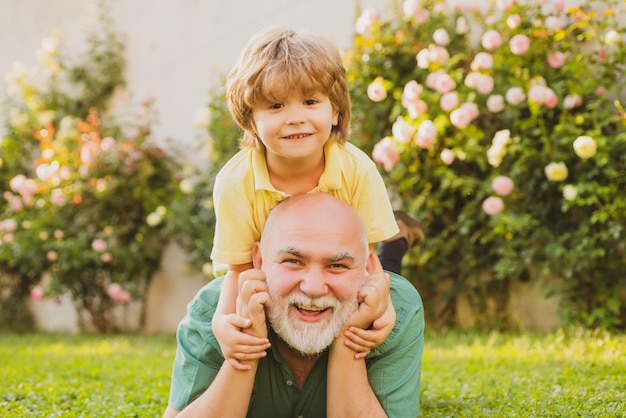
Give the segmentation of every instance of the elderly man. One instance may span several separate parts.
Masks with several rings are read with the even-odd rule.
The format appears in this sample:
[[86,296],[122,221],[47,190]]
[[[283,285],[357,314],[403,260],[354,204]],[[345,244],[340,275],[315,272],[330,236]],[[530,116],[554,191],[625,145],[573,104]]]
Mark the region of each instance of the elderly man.
[[[383,272],[375,254],[369,252],[364,223],[355,209],[332,196],[317,193],[292,197],[277,206],[269,215],[261,241],[253,249],[253,268],[241,276],[237,313],[250,319],[250,326],[243,331],[269,340],[271,344],[264,358],[248,360],[250,370],[237,370],[224,360],[212,331],[210,321],[217,304],[221,280],[216,279],[203,288],[189,305],[188,312],[178,328],[178,347],[174,364],[169,404],[164,416],[249,417],[414,417],[419,415],[420,378],[424,322],[422,302],[415,288],[400,276]],[[383,311],[390,294],[396,313],[396,323],[388,339],[365,358],[355,358],[345,335],[350,327],[368,328]]]

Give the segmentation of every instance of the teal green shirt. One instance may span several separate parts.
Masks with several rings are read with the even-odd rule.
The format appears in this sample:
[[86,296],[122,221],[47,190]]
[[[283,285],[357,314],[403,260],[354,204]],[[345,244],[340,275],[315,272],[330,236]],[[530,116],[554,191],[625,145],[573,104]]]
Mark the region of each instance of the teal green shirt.
[[[396,418],[413,418],[420,415],[420,394],[421,362],[424,345],[424,318],[422,301],[414,286],[404,278],[391,273],[391,296],[397,317],[395,326],[383,344],[372,351],[366,358],[369,382],[389,417]],[[173,367],[169,401],[171,407],[181,410],[206,390],[215,377],[224,360],[217,341],[211,330],[211,320],[216,307],[222,282],[221,278],[211,282],[201,289],[188,306],[188,312],[181,322],[177,333],[178,345]],[[267,357],[260,359],[247,416],[261,418],[326,417],[326,373],[328,353],[323,353],[313,368],[303,387],[299,388],[288,366],[278,351],[270,348]],[[270,333],[270,341],[276,337]]]

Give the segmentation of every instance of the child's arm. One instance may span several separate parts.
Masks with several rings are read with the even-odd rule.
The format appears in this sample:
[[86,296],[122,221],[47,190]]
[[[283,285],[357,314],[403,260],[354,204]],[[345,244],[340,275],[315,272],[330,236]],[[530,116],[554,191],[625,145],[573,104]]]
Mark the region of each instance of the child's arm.
[[234,368],[238,370],[249,370],[250,366],[241,361],[263,358],[266,354],[266,349],[270,346],[268,338],[261,338],[246,334],[241,329],[251,327],[251,320],[235,314],[239,276],[241,272],[252,268],[252,263],[240,265],[229,265],[229,269],[224,278],[217,308],[212,320],[212,330],[219,344],[226,361]]
[[[366,329],[353,326],[349,327],[345,334],[347,338],[345,344],[355,352],[355,359],[363,358],[368,355],[371,350],[381,345],[391,332],[395,324],[396,317],[396,313],[389,294],[389,288],[386,288],[387,294],[386,302],[381,304],[378,308],[380,313],[377,319]],[[370,245],[370,251],[374,256],[374,262],[372,267],[367,269],[369,274],[382,273],[383,269],[372,245]]]
[[363,358],[368,355],[371,350],[381,345],[391,332],[395,324],[396,317],[396,313],[390,297],[387,297],[386,309],[380,317],[373,322],[371,328],[365,329],[352,326],[346,331],[345,335],[348,339],[345,344],[355,352],[355,359]]

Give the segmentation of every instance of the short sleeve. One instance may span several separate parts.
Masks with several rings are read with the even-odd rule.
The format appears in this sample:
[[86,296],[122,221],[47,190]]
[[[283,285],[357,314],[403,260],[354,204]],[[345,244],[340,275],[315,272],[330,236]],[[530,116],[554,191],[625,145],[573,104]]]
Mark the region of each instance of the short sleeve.
[[422,300],[414,286],[405,279],[395,274],[391,274],[391,295],[397,317],[396,324],[392,332],[384,343],[373,351],[366,359],[370,384],[380,400],[383,407],[390,417],[411,418],[421,415],[420,408],[420,393],[422,357],[424,346],[424,314]]
[[369,244],[383,241],[395,235],[398,230],[393,211],[384,182],[374,163],[367,165],[360,177],[358,199],[352,203],[363,217],[367,227]]
[[205,391],[214,379],[222,365],[224,360],[211,327],[211,320],[215,311],[222,279],[215,279],[204,287],[189,304],[187,314],[180,323],[177,332],[177,349],[173,366],[169,400],[169,405],[176,410],[181,410]]
[[248,196],[240,185],[223,175],[218,175],[215,182],[213,196],[216,224],[214,242],[211,257],[214,262],[226,264],[244,264],[252,261],[251,251],[257,240],[259,240],[261,231],[257,228],[254,218],[254,210],[252,206],[253,196]]

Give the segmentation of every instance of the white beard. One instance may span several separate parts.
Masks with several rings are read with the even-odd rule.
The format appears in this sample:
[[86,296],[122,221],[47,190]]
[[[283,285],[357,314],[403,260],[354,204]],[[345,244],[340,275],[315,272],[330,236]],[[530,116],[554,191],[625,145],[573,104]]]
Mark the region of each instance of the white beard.
[[[319,354],[329,347],[338,335],[350,315],[357,309],[358,305],[356,298],[346,301],[341,301],[335,298],[326,296],[317,298],[312,298],[299,293],[292,294],[283,298],[277,295],[269,289],[272,304],[267,313],[269,322],[274,330],[289,346],[303,354],[311,356]],[[290,307],[295,304],[306,306],[313,306],[323,309],[329,308],[333,310],[332,316],[326,320],[312,323],[299,320],[290,312]]]

